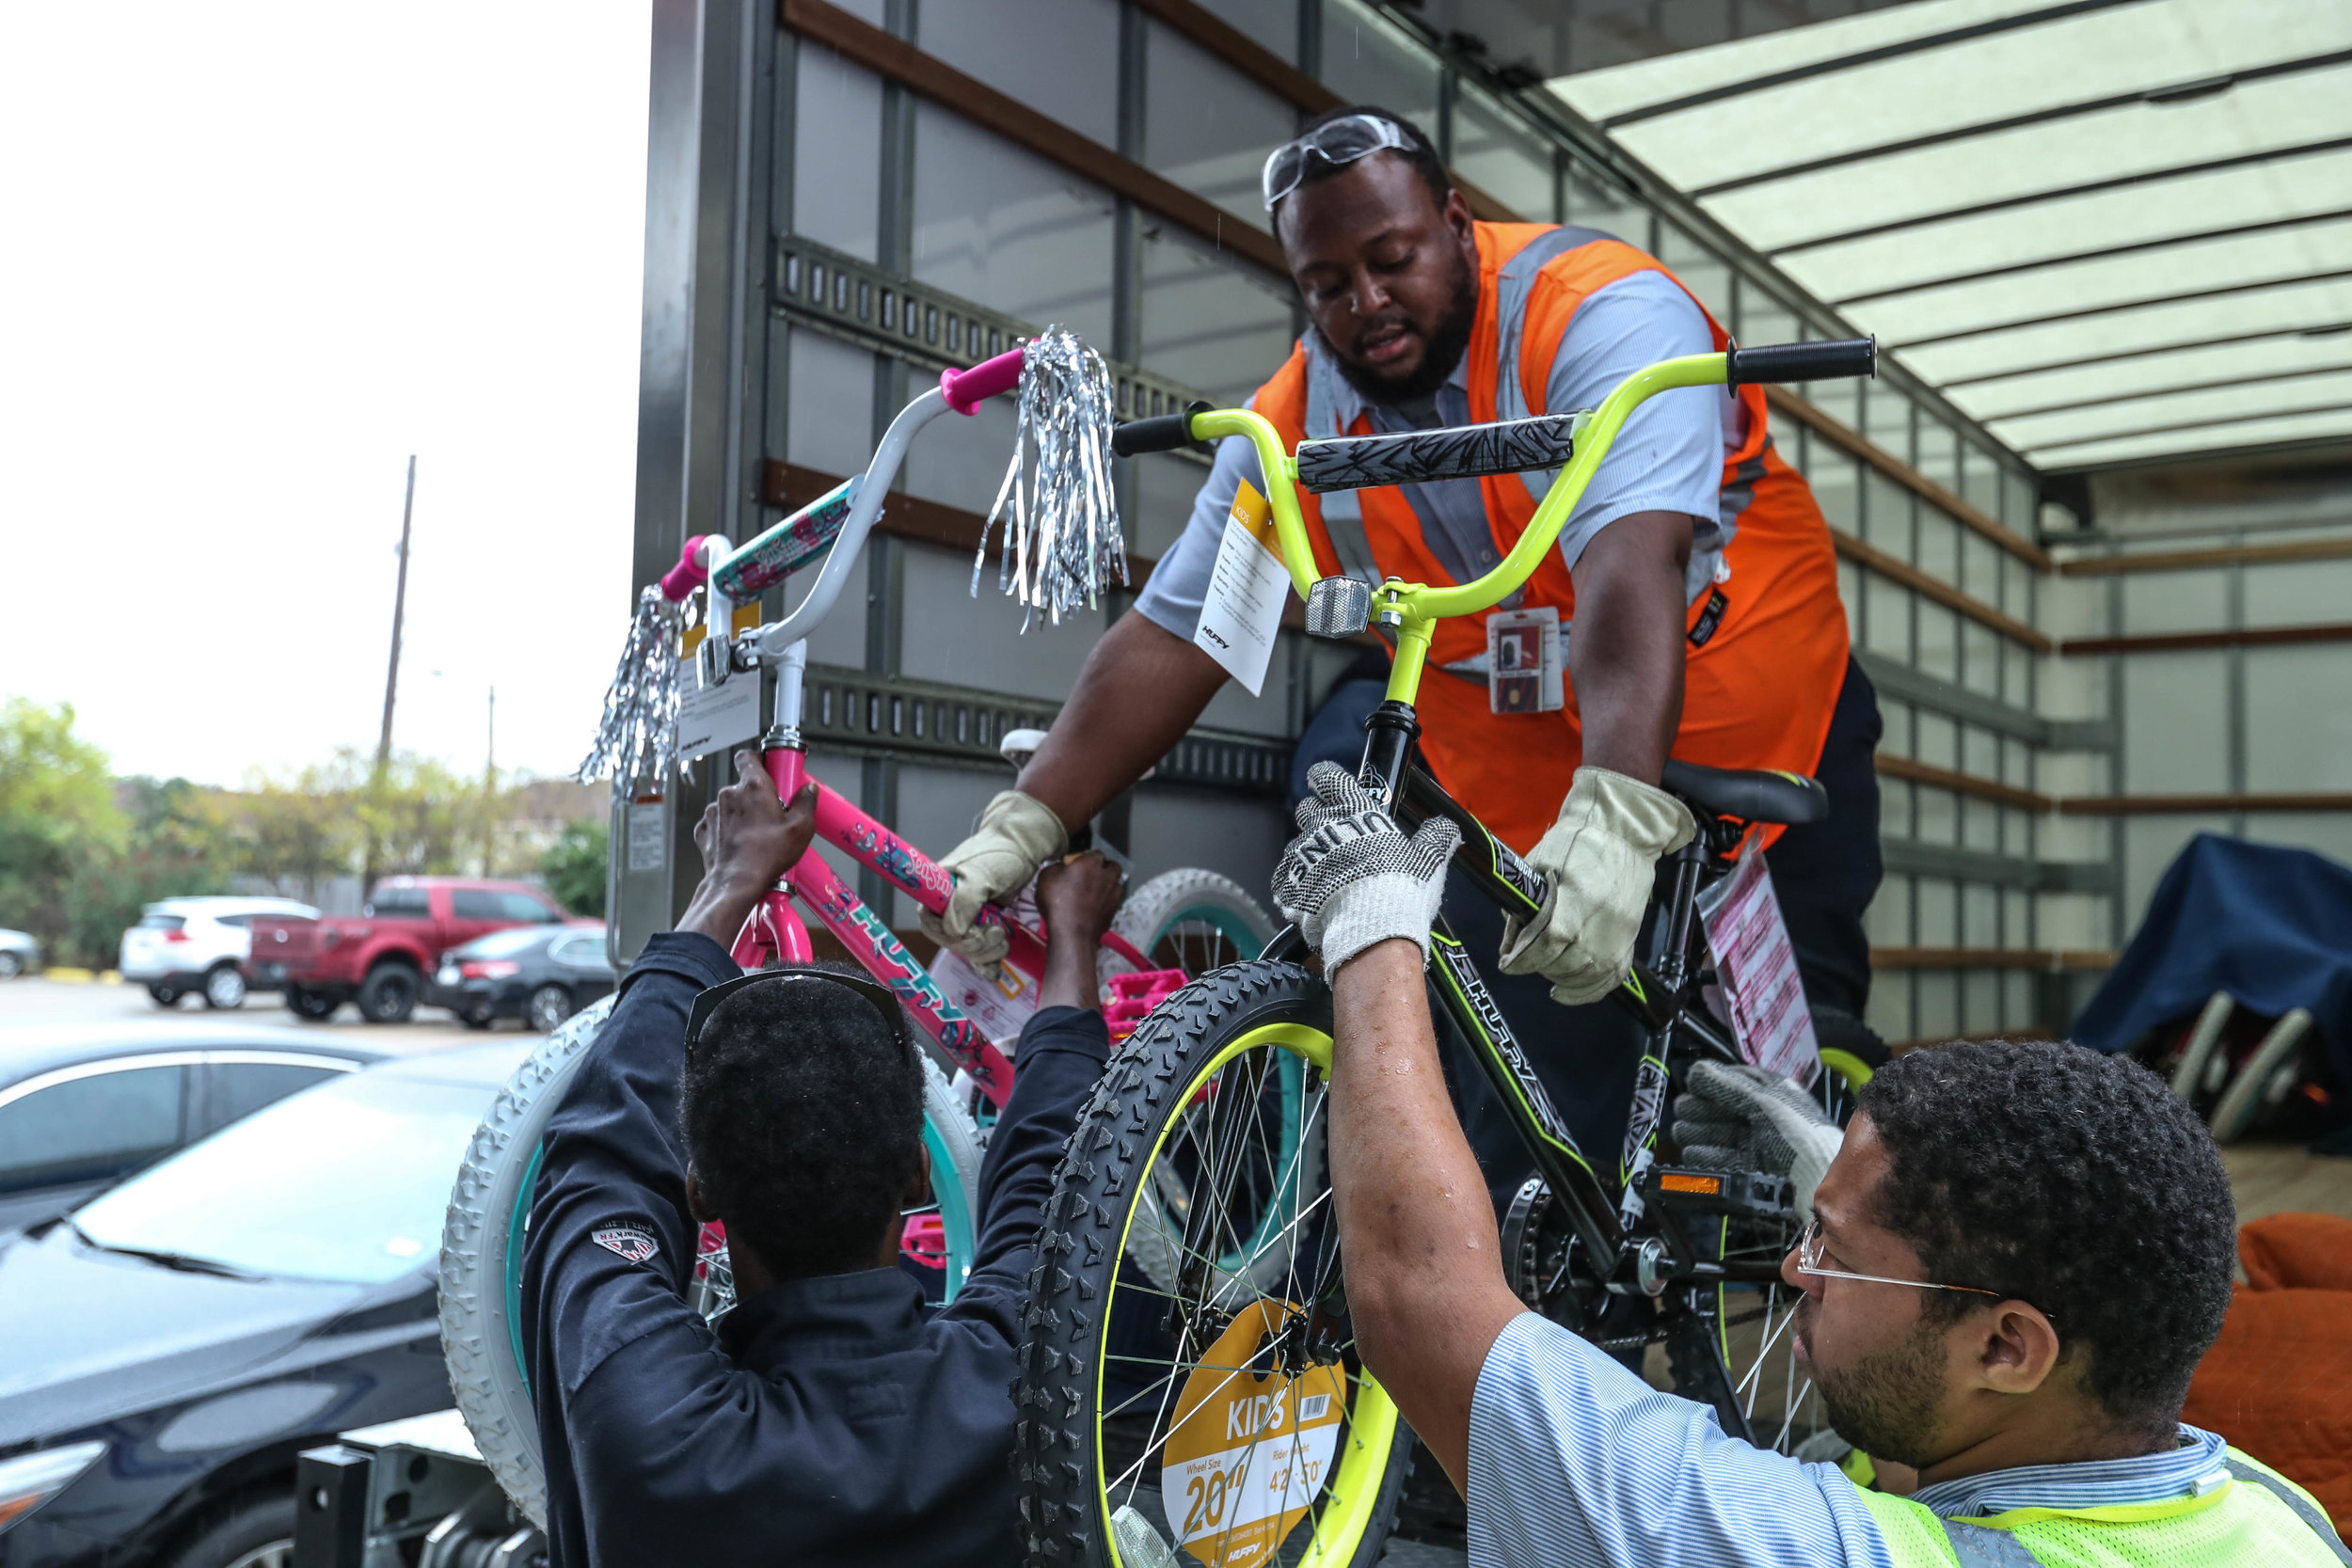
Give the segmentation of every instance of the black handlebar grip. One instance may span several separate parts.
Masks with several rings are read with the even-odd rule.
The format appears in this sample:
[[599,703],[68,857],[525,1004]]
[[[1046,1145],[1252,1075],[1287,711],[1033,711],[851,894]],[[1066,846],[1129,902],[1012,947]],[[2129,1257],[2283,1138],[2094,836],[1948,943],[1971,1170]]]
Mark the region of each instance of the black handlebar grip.
[[1190,421],[1194,415],[1210,410],[1211,404],[1198,399],[1181,412],[1125,422],[1116,426],[1111,436],[1114,454],[1124,457],[1154,452],[1168,452],[1188,449],[1213,455],[1214,444],[1194,438],[1190,433]]
[[1875,376],[1876,338],[1729,349],[1726,356],[1726,384],[1731,386]]

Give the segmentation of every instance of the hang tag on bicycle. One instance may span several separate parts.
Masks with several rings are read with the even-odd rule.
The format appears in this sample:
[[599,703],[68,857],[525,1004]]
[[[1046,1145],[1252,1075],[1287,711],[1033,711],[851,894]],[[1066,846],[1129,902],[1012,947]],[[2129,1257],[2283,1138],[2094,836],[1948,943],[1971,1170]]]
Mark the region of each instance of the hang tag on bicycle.
[[1215,561],[1194,641],[1254,696],[1260,695],[1279,629],[1282,610],[1293,585],[1279,553],[1268,502],[1246,479],[1240,483]]
[[[1020,1033],[1038,1009],[1039,977],[1025,974],[1010,962],[998,964],[998,976],[993,979],[953,949],[942,946],[927,967],[948,998],[1010,1057]],[[1035,877],[1004,907],[1008,919],[1035,932],[1043,925],[1036,898]]]
[[1761,849],[1752,838],[1732,873],[1698,894],[1696,905],[1717,968],[1723,1005],[1740,1052],[1751,1064],[1810,1087],[1821,1069],[1818,1046],[1793,949]]
[[1490,711],[1497,714],[1553,712],[1564,707],[1564,657],[1562,629],[1556,606],[1490,613],[1486,619]]
[[[691,686],[680,700],[677,722],[676,757],[681,764],[752,739],[758,734],[761,678],[757,671],[736,671],[715,684],[707,683],[703,659],[695,657],[703,641],[703,627],[693,627],[685,635],[683,651],[694,672]],[[737,632],[753,629],[760,624],[761,607],[755,601],[735,607],[730,622]]]
[[1257,1568],[1268,1560],[1315,1502],[1330,1477],[1346,1404],[1345,1371],[1338,1362],[1312,1364],[1290,1377],[1266,1347],[1303,1308],[1263,1296],[1243,1307],[1218,1338],[1204,1350],[1178,1398],[1175,1420],[1163,1450],[1162,1503],[1179,1546],[1206,1568]]
[[927,967],[948,999],[1010,1056],[1012,1043],[1038,1008],[1038,984],[1035,978],[1025,974],[1010,963],[998,964],[998,976],[993,979],[951,948],[942,947]]

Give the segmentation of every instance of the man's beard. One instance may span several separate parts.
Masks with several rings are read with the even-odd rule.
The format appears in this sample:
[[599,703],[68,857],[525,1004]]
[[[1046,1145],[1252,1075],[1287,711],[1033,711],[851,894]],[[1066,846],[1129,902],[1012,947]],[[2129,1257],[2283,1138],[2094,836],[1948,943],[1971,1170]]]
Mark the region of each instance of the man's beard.
[[1355,363],[1336,351],[1318,326],[1312,328],[1348,383],[1363,397],[1388,405],[1429,398],[1449,379],[1468,346],[1476,319],[1478,295],[1474,273],[1457,260],[1453,294],[1444,316],[1426,341],[1425,351],[1418,366],[1408,373],[1391,377]]
[[[1833,1376],[1815,1362],[1814,1378],[1831,1424],[1855,1449],[1916,1468],[1930,1463],[1937,1409],[1944,1388],[1943,1335],[1932,1323],[1922,1322],[1900,1345],[1863,1359]],[[1800,1305],[1800,1320],[1809,1315],[1811,1303]],[[1801,1320],[1797,1331],[1805,1334],[1810,1325]]]

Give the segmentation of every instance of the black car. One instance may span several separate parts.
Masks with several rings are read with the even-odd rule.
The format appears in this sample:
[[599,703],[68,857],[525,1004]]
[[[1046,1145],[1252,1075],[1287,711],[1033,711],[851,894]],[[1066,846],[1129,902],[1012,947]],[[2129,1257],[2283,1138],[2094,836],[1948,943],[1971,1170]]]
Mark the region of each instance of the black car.
[[422,1001],[453,1011],[469,1027],[487,1028],[499,1018],[521,1018],[530,1029],[548,1033],[580,1008],[612,991],[616,981],[606,956],[605,927],[599,922],[555,927],[521,927],[492,932],[445,953]]
[[251,1115],[63,1216],[0,1243],[0,1568],[140,1561],[176,1568],[290,1562],[295,1453],[349,1429],[447,1408],[453,1403],[437,1329],[437,1259],[449,1192],[484,1111],[529,1047],[520,1041],[397,1059],[319,1085]]
[[18,1028],[0,1033],[0,1234],[16,1231],[66,1212],[126,1176],[288,1094],[380,1059],[386,1053],[312,1032],[244,1024],[190,1026],[158,1022],[103,1025]]

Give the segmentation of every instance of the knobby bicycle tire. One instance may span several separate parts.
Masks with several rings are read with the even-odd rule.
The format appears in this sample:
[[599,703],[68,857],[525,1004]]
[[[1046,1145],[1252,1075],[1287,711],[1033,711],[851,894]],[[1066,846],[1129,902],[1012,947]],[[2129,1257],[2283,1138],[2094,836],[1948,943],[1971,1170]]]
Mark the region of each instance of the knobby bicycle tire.
[[[546,1528],[545,1477],[537,1423],[523,1363],[518,1291],[520,1244],[538,1169],[543,1132],[617,999],[609,995],[577,1015],[542,1041],[498,1093],[472,1139],[452,1193],[440,1252],[438,1312],[443,1354],[455,1402],[486,1465],[509,1498],[542,1530]],[[933,1154],[934,1190],[948,1203],[960,1196],[964,1216],[976,1216],[980,1153],[977,1132],[938,1068],[923,1055],[925,1140]],[[943,1164],[953,1171],[953,1186],[943,1188],[936,1178]]]
[[[1180,1124],[1225,1114],[1257,1124],[1254,1097],[1278,1079],[1258,1066],[1256,1078],[1222,1076],[1230,1066],[1242,1075],[1279,1049],[1327,1068],[1331,1006],[1328,990],[1297,964],[1255,959],[1211,973],[1167,998],[1114,1057],[1080,1117],[1048,1202],[1031,1275],[1016,1396],[1014,1462],[1024,1538],[1032,1564],[1144,1567],[1122,1554],[1112,1528],[1117,1508],[1161,1509],[1158,1486],[1142,1487],[1170,1400],[1183,1406],[1172,1374],[1158,1380],[1160,1409],[1127,1476],[1124,1501],[1115,1498],[1104,1442],[1122,1460],[1133,1436],[1120,1426],[1152,1390],[1107,1403],[1116,1391],[1114,1337],[1133,1335],[1136,1305],[1177,1298],[1155,1288],[1128,1245],[1130,1228],[1154,1206],[1143,1202],[1156,1162],[1177,1158]],[[1315,1488],[1301,1517],[1277,1513],[1272,1550],[1297,1568],[1368,1568],[1379,1559],[1412,1465],[1413,1439],[1384,1391],[1340,1349],[1286,1386],[1298,1396],[1291,1456],[1280,1461],[1285,1478],[1301,1473],[1305,1424],[1326,1415],[1304,1391],[1311,1378],[1335,1390],[1344,1424],[1314,1464]],[[1314,1307],[1337,1299],[1327,1288],[1311,1302],[1279,1301],[1249,1281],[1254,1297],[1231,1315],[1229,1327],[1253,1310],[1297,1332],[1297,1344],[1308,1347]],[[1327,1202],[1304,1201],[1291,1223],[1299,1229],[1295,1254],[1311,1254],[1308,1227],[1328,1225]],[[1227,1275],[1202,1255],[1200,1291],[1228,1300],[1248,1274]],[[1305,1121],[1319,1122],[1321,1072],[1299,1072],[1298,1092],[1318,1097]],[[1254,1456],[1274,1418],[1235,1450]],[[1236,1497],[1257,1460],[1247,1456],[1233,1471]],[[1248,1366],[1274,1353],[1279,1336],[1259,1340]],[[1152,1525],[1166,1545],[1173,1535],[1165,1513]],[[1188,1340],[1179,1334],[1171,1365],[1182,1366]],[[1311,1180],[1327,1195],[1327,1173],[1317,1161]]]

